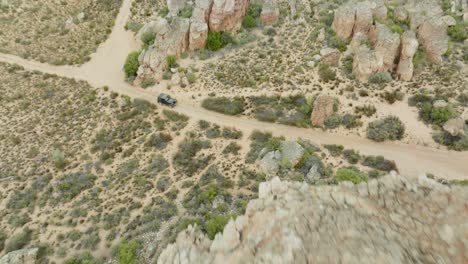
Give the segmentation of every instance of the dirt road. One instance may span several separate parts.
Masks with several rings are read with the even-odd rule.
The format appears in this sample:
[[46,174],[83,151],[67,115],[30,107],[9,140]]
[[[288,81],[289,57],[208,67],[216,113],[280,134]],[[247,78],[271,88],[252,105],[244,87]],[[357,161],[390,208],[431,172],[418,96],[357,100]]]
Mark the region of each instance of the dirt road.
[[[383,155],[388,159],[395,160],[402,175],[412,176],[416,177],[425,173],[431,173],[439,177],[450,179],[468,179],[468,152],[457,152],[420,146],[413,144],[405,144],[392,142],[384,143],[376,143],[360,137],[331,134],[315,129],[306,129],[261,122],[242,117],[234,117],[222,115],[205,110],[187,96],[183,94],[175,94],[180,104],[175,110],[195,119],[201,119],[224,126],[233,126],[247,134],[254,130],[266,130],[292,139],[297,138],[309,139],[318,144],[339,144],[358,150],[363,154],[372,155]],[[108,40],[100,46],[89,62],[81,66],[55,66],[26,60],[19,57],[0,53],[0,61],[20,65],[29,70],[35,70],[51,74],[88,81],[91,85],[98,87],[107,85],[113,91],[135,98],[141,98],[155,103],[157,94],[130,85],[124,81],[122,66],[128,53],[140,48],[134,39],[132,33],[124,30],[124,26],[130,14],[131,0],[124,0],[113,30]]]

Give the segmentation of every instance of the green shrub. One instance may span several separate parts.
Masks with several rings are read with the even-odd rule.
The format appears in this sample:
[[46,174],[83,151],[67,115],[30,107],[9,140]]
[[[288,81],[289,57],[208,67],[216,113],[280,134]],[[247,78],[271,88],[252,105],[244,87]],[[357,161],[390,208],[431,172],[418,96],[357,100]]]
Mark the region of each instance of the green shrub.
[[240,139],[242,137],[242,133],[241,131],[234,128],[232,128],[224,127],[223,130],[222,134],[225,139]]
[[330,153],[333,157],[337,157],[341,155],[341,154],[344,149],[345,148],[341,145],[331,144],[333,145],[324,145],[324,146]]
[[351,164],[357,164],[361,159],[361,157],[359,153],[354,150],[348,149],[346,150],[344,150],[343,153],[344,158]]
[[342,123],[342,116],[337,114],[336,114],[326,119],[324,124],[325,128],[330,129],[334,129],[339,127]]
[[137,75],[138,69],[140,65],[139,64],[138,58],[140,54],[139,52],[131,52],[127,57],[126,61],[124,65],[124,71],[127,78],[129,78],[136,77]]
[[377,120],[369,123],[367,130],[367,137],[375,141],[380,142],[388,140],[399,140],[403,138],[405,132],[405,128],[403,124],[398,117],[393,116],[389,116],[381,120]]
[[458,42],[464,42],[468,37],[468,33],[467,29],[468,27],[468,23],[464,22],[458,21],[456,25],[448,27],[448,33],[452,40]]
[[347,50],[347,48],[348,42],[344,40],[337,36],[334,36],[330,38],[330,42],[331,46],[337,49],[341,52],[343,52]]
[[223,231],[224,228],[229,221],[230,217],[228,216],[220,215],[216,215],[209,220],[206,227],[208,237],[212,240],[214,239],[216,234]]
[[183,18],[190,18],[192,17],[193,7],[188,5],[187,6],[183,8],[180,12],[180,15],[179,16]]
[[258,25],[257,24],[256,19],[249,15],[245,16],[242,22],[242,26],[247,29],[254,28]]
[[426,55],[423,49],[418,49],[413,58],[413,61],[414,67],[416,70],[420,70],[424,68],[428,63]]
[[138,242],[134,241],[131,241],[127,242],[122,242],[119,246],[117,250],[118,263],[121,264],[136,264],[140,263],[137,256],[137,253],[140,248],[140,244]]
[[54,149],[52,153],[52,161],[54,162],[54,166],[58,169],[64,169],[68,163],[68,162],[65,158],[64,154],[58,149]]
[[228,44],[233,42],[233,40],[229,33],[223,32],[209,32],[208,34],[207,45],[207,49],[212,51],[216,51],[219,50],[224,47]]
[[240,97],[229,98],[225,97],[218,97],[216,98],[206,98],[202,103],[202,107],[209,110],[229,115],[236,115],[240,114],[244,112],[244,99]]
[[326,82],[336,80],[336,72],[330,68],[331,67],[325,64],[320,64],[319,67],[319,75],[321,79],[322,80]]
[[177,57],[174,55],[168,55],[166,58],[166,69],[169,70],[172,68],[175,68],[177,66],[177,62],[176,64]]
[[[468,132],[465,132],[465,135],[459,136],[453,136],[447,132],[443,131],[444,132],[435,133],[433,137],[436,142],[443,145],[448,146],[448,148],[453,150],[460,151],[467,151],[468,149]],[[465,131],[468,131],[466,128]]]
[[231,142],[231,143],[227,145],[224,149],[222,153],[225,155],[230,154],[237,155],[239,151],[241,148],[242,147],[235,142]]
[[170,134],[161,132],[160,133],[152,134],[145,144],[146,147],[152,147],[158,150],[162,150],[166,148],[168,144],[172,141],[172,137]]
[[380,84],[387,83],[391,81],[392,81],[392,76],[387,72],[381,72],[373,74],[369,78],[369,82],[375,84]]
[[368,178],[367,174],[360,172],[357,168],[353,167],[349,167],[347,168],[341,168],[337,170],[335,178],[336,182],[341,182],[346,181],[351,182],[355,184],[368,180]]
[[64,264],[101,264],[103,263],[101,260],[97,259],[89,252],[84,252],[86,253],[83,253],[79,256],[69,258],[65,260]]
[[132,21],[128,21],[125,26],[125,29],[128,30],[133,31],[131,32],[137,33],[143,26],[143,25],[137,22]]
[[98,178],[92,174],[84,172],[77,172],[75,173],[67,174],[60,179],[57,188],[61,195],[61,199],[64,201],[68,201],[72,199],[81,193],[81,192],[94,186],[94,182]]
[[404,94],[400,92],[396,91],[392,91],[392,92],[385,91],[381,96],[390,104],[392,104],[397,100],[401,101],[402,99],[403,101]]
[[342,118],[342,125],[343,125],[348,129],[350,129],[358,127],[362,125],[362,123],[358,118],[358,117],[352,114],[345,114]]
[[27,228],[25,228],[22,232],[14,236],[10,237],[6,246],[6,253],[21,249],[28,245],[32,237],[32,231]]
[[357,106],[355,109],[355,113],[357,114],[361,114],[366,116],[369,117],[373,116],[376,112],[377,111],[375,107],[372,105],[365,105],[363,106]]
[[365,166],[373,168],[382,171],[390,172],[391,171],[398,171],[397,167],[394,161],[387,160],[382,156],[368,156],[366,157],[365,157],[362,163]]
[[440,126],[444,125],[449,119],[453,118],[456,114],[454,110],[449,106],[441,107],[433,107],[432,103],[428,102],[425,102],[420,105],[419,110],[419,115],[422,120],[427,123],[434,124]]
[[156,35],[152,32],[146,32],[141,35],[141,40],[144,46],[144,49],[146,49],[150,46],[154,44],[155,36]]
[[141,87],[145,89],[154,85],[156,84],[154,83],[156,83],[154,79],[148,78],[146,78],[142,80],[141,83]]

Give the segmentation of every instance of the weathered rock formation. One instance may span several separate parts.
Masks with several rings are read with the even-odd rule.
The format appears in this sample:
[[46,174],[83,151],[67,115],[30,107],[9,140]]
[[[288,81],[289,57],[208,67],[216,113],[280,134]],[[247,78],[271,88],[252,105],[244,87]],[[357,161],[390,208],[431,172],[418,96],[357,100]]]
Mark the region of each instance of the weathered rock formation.
[[216,32],[223,31],[234,32],[239,30],[241,26],[242,20],[245,15],[249,5],[250,0],[214,0],[210,15],[209,22],[209,26],[211,31]]
[[397,73],[401,80],[408,81],[412,78],[414,70],[413,57],[417,51],[419,44],[416,35],[413,31],[407,31],[402,34],[401,39],[401,48],[400,59],[397,70]]
[[[453,17],[445,16],[438,2],[434,0],[415,0],[399,1],[399,6],[394,9],[395,17],[401,22],[408,22],[410,27],[409,31],[416,32],[417,42],[414,37],[409,35],[404,36],[404,43],[401,43],[399,34],[393,32],[388,26],[380,22],[385,20],[387,16],[387,10],[384,0],[350,0],[338,8],[335,12],[332,28],[341,39],[348,40],[352,39],[350,52],[354,52],[359,61],[354,63],[356,69],[361,69],[354,73],[359,80],[366,82],[371,74],[379,72],[392,72],[395,68],[395,61],[400,57],[397,72],[402,80],[411,80],[413,73],[412,59],[420,43],[431,62],[442,62],[442,56],[448,51],[448,40],[447,27],[456,23]],[[367,36],[374,45],[375,49],[363,52],[363,49],[359,48],[363,36]],[[373,59],[377,56],[377,61],[384,60],[378,68],[369,67],[372,61],[364,61],[365,58]],[[360,56],[355,53],[361,51]]]
[[139,58],[140,66],[138,73],[139,77],[147,74],[156,75],[162,74],[162,69],[166,68],[166,59],[167,55],[174,55],[179,56],[184,52],[188,50],[189,44],[189,32],[190,24],[189,19],[174,17],[168,20],[161,18],[157,20],[153,29],[155,33],[155,44],[141,53]]
[[383,24],[377,23],[372,29],[370,33],[370,38],[374,45],[375,54],[378,58],[379,61],[382,60],[383,64],[377,71],[384,72],[390,72],[394,70],[395,66],[394,60],[398,57],[399,53],[400,43],[400,37],[398,33],[393,33],[389,27]]
[[325,48],[320,51],[321,61],[321,62],[325,64],[334,66],[338,65],[339,61],[341,57],[341,52],[340,54],[339,50],[332,48]]
[[334,111],[334,108],[335,100],[333,97],[326,95],[319,95],[316,99],[314,103],[313,110],[311,116],[311,122],[312,126],[317,127],[322,127],[327,118],[328,118],[333,115]]
[[209,31],[217,32],[218,31],[235,32],[239,30],[249,4],[250,0],[196,0],[193,6],[191,19],[178,17],[181,10],[188,4],[186,0],[168,0],[167,4],[170,12],[166,18],[159,18],[146,24],[138,33],[136,37],[139,41],[142,35],[149,32],[155,35],[155,44],[141,53],[139,60],[141,66],[138,72],[138,77],[143,78],[146,76],[155,76],[159,78],[162,74],[166,66],[166,55],[176,55],[178,58],[183,52],[192,51],[206,47],[207,40]]
[[269,25],[274,24],[278,21],[279,17],[279,9],[277,0],[265,0],[264,4],[263,4],[261,13],[260,18],[263,24],[265,25]]
[[457,117],[459,118],[455,118],[451,119],[444,124],[443,129],[451,135],[454,136],[461,136],[465,134],[465,122],[463,118],[461,117]]
[[10,252],[4,256],[0,258],[0,264],[35,264],[37,259],[37,255],[39,250],[38,248],[32,248],[30,249],[23,249]]
[[282,182],[277,178],[261,184],[259,188],[259,199],[250,201],[245,214],[229,222],[222,233],[217,234],[212,242],[195,227],[191,226],[179,234],[175,243],[168,246],[159,257],[158,263],[301,263],[468,263],[467,241],[468,231],[466,216],[468,212],[468,192],[461,187],[448,187],[426,177],[414,178],[407,178],[392,174],[380,179],[354,185],[348,182],[337,186],[310,186],[305,183]]
[[362,82],[367,82],[370,76],[376,72],[383,67],[383,56],[377,56],[376,52],[372,50],[365,46],[361,46],[355,53],[353,59],[353,72],[358,80]]

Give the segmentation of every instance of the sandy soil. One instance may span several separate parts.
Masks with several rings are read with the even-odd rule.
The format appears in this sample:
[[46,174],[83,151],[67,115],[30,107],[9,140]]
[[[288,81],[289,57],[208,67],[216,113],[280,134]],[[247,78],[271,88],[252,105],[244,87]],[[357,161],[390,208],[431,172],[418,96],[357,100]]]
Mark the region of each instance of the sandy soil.
[[[396,143],[377,143],[354,136],[330,134],[320,130],[304,129],[275,124],[261,122],[241,117],[231,117],[214,113],[203,109],[185,93],[173,94],[181,103],[174,109],[194,119],[201,119],[224,126],[233,126],[247,134],[255,129],[272,131],[276,135],[282,135],[288,138],[305,138],[320,144],[341,144],[349,148],[353,148],[366,155],[383,155],[388,159],[395,160],[403,175],[418,176],[425,173],[431,173],[449,179],[468,179],[468,153],[463,153],[420,146],[415,143],[410,144]],[[130,96],[134,98],[142,98],[152,102],[156,102],[157,92],[134,87],[124,81],[124,74],[121,68],[128,53],[139,48],[131,32],[125,31],[124,26],[130,14],[131,0],[124,0],[113,30],[108,40],[100,46],[89,62],[80,67],[66,66],[55,66],[27,60],[12,55],[0,54],[0,61],[18,64],[29,70],[35,70],[56,75],[88,81],[92,86],[108,86],[112,91]],[[418,126],[413,113],[408,113],[409,129],[414,130],[420,130],[423,134],[428,135],[427,128]],[[157,87],[158,93],[166,90],[161,85]],[[394,105],[387,111],[394,111],[399,105]]]

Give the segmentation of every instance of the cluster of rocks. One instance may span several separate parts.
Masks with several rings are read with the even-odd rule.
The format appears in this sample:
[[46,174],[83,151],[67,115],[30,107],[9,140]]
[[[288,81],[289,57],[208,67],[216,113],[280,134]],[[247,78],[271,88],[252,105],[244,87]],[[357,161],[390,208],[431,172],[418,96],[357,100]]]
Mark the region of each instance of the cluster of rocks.
[[[179,58],[182,53],[199,49],[205,48],[207,43],[208,36],[208,32],[223,32],[236,33],[240,28],[244,17],[250,4],[250,0],[195,0],[194,2],[185,0],[167,0],[167,4],[169,12],[166,18],[159,17],[145,25],[138,33],[136,37],[139,41],[142,35],[150,33],[155,35],[155,44],[142,52],[139,58],[140,65],[138,76],[142,77],[149,76],[153,77],[155,76],[160,77],[166,65],[166,59],[167,55],[175,55]],[[263,6],[261,16],[261,20],[266,24],[271,24],[276,22],[279,16],[279,12],[277,0],[266,0]],[[190,18],[179,17],[179,14],[186,8],[192,9],[192,14]]]
[[179,234],[175,243],[168,246],[160,255],[157,263],[332,263],[468,263],[468,226],[465,218],[468,213],[468,192],[461,187],[448,187],[426,177],[408,178],[392,174],[382,178],[357,185],[347,182],[337,186],[310,186],[305,183],[291,182],[283,182],[276,178],[259,186],[259,199],[250,201],[245,214],[229,222],[222,233],[217,234],[214,240],[210,241],[196,226],[191,226]]
[[[381,22],[387,20],[387,14],[388,10],[384,0],[351,0],[342,5],[336,10],[332,27],[340,39],[351,40],[348,51],[353,54],[353,72],[360,81],[367,82],[370,76],[379,72],[391,72],[395,70],[401,80],[411,80],[414,70],[413,58],[420,45],[425,51],[429,61],[438,63],[442,61],[442,56],[447,52],[449,39],[447,32],[447,28],[456,24],[455,18],[445,15],[439,4],[434,0],[410,0],[400,1],[394,12],[399,23],[409,23],[409,28],[401,35],[392,31],[387,25]],[[368,41],[372,42],[373,49],[364,44]]]

